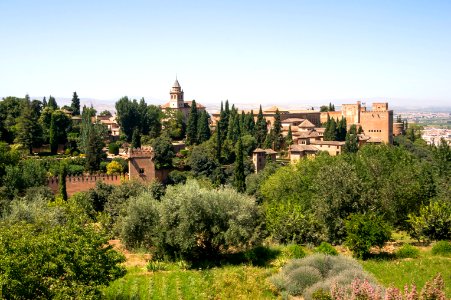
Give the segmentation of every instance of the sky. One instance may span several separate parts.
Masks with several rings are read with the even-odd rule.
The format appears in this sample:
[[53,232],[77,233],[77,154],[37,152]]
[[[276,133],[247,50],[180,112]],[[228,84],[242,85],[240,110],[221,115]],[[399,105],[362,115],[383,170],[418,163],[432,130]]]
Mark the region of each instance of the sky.
[[196,99],[199,103],[212,104],[227,99],[233,103],[273,105],[292,107],[332,102],[336,104],[387,100],[391,105],[432,106],[451,106],[451,1],[379,0],[369,1],[323,0],[272,1],[236,0],[224,1],[142,1],[42,0],[38,1],[0,0],[0,96],[49,96],[70,98],[75,90],[80,97],[115,101],[125,95],[137,99],[144,97],[148,103],[163,103],[169,99],[169,91],[176,76],[185,92],[185,99]]

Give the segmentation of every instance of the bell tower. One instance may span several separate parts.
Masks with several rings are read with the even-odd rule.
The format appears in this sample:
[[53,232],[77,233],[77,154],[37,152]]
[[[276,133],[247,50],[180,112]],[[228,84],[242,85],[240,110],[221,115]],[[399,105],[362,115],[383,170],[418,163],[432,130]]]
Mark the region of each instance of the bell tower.
[[170,108],[183,108],[184,106],[184,94],[183,90],[180,85],[177,79],[177,77],[170,91]]

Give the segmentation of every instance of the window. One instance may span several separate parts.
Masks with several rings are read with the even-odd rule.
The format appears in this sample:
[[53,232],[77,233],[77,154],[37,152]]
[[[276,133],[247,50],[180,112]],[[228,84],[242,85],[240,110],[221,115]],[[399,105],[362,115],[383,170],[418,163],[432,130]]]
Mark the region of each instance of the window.
[[145,171],[144,168],[139,168],[139,174],[144,174]]

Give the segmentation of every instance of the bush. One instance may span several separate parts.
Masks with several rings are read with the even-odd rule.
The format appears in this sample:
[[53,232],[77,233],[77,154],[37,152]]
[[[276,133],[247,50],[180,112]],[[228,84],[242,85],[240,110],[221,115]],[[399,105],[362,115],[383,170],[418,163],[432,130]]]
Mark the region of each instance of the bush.
[[391,230],[384,220],[379,216],[371,214],[353,214],[346,222],[346,232],[347,230],[346,244],[357,258],[367,258],[370,253],[370,248],[374,246],[382,247],[391,237]]
[[106,172],[107,170],[107,165],[110,164],[106,161],[101,161],[100,163],[99,170],[102,172]]
[[418,215],[409,214],[408,221],[411,227],[410,232],[411,236],[418,239],[433,240],[444,240],[451,239],[451,202],[446,200],[440,201],[432,201],[429,205],[421,207]]
[[194,262],[198,262],[202,260],[214,260],[231,250],[245,250],[252,247],[260,242],[260,217],[258,207],[253,198],[238,193],[234,190],[229,188],[212,190],[202,189],[195,181],[188,181],[186,185],[169,186],[161,201],[159,212],[160,219],[156,230],[157,234],[154,245],[157,251],[157,255],[173,258],[182,258]]
[[119,174],[123,173],[123,170],[122,166],[119,162],[115,161],[111,161],[111,162],[107,164],[106,168],[107,172],[107,174],[111,175],[114,174]]
[[[319,296],[317,290],[330,291],[334,283],[338,283],[342,285],[350,284],[354,278],[366,279],[373,283],[377,282],[372,276],[365,272],[357,261],[343,256],[333,256],[321,254],[315,254],[301,259],[295,259],[288,262],[278,274],[272,276],[270,280],[280,291],[286,292],[292,295],[302,295],[306,300],[310,300]],[[322,295],[328,299],[325,294]]]
[[451,256],[451,243],[447,241],[440,241],[436,243],[435,244],[432,248],[432,254],[436,255]]
[[303,209],[302,206],[292,201],[282,201],[280,202],[273,202],[265,204],[265,215],[266,227],[268,231],[275,240],[282,243],[310,243],[317,244],[325,238],[323,228],[316,219],[313,214]]
[[112,161],[119,162],[117,163],[121,164],[123,172],[126,173],[128,173],[129,169],[128,168],[128,161],[122,158],[118,157],[117,157],[112,160]]
[[338,255],[338,253],[336,249],[330,244],[326,242],[322,242],[318,247],[316,247],[314,251],[318,253],[321,253],[329,255],[334,255],[334,256]]
[[396,251],[396,257],[399,258],[416,258],[418,257],[420,253],[419,249],[409,244],[404,244],[403,246]]
[[11,224],[0,223],[0,272],[1,295],[7,299],[85,299],[100,298],[102,287],[125,274],[125,268],[119,265],[125,260],[123,256],[107,245],[107,240],[90,227],[70,225],[45,226],[46,227],[23,223]]
[[176,170],[174,170],[170,172],[167,179],[167,183],[176,185],[177,184],[185,184],[187,179],[185,172],[183,172]]
[[118,143],[114,142],[113,142],[108,145],[108,151],[110,154],[117,155],[119,154],[119,148],[120,148]]
[[300,245],[294,244],[288,244],[283,250],[283,252],[288,258],[293,259],[298,259],[302,258],[306,256],[306,254],[302,247]]

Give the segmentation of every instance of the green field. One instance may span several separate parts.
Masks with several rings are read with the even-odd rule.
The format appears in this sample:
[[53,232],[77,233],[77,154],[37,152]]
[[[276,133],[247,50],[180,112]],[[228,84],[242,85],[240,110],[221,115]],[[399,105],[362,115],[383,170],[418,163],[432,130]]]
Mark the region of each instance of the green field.
[[[169,271],[148,272],[145,267],[130,267],[126,276],[114,282],[104,291],[107,299],[280,299],[281,297],[271,285],[267,279],[278,270],[277,265],[286,258],[279,257],[268,267],[257,267],[244,265],[219,267],[210,269],[182,270],[175,263],[170,265]],[[424,283],[438,273],[442,273],[445,283],[447,298],[451,297],[451,258],[431,255],[429,251],[423,251],[418,259],[374,259],[361,262],[364,268],[375,275],[379,282],[386,287],[393,285],[401,289],[405,284],[416,283],[419,291]]]
[[248,266],[227,266],[229,267],[216,268],[205,270],[180,270],[149,272],[137,267],[129,269],[128,273],[125,277],[114,282],[105,292],[107,299],[276,299],[276,293],[272,291],[267,279],[275,270]]

